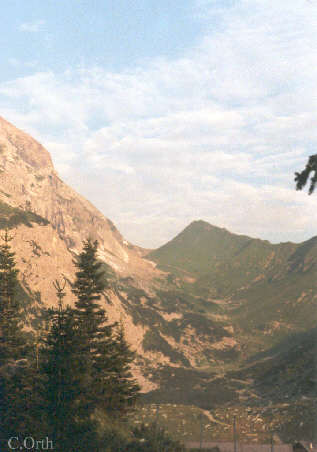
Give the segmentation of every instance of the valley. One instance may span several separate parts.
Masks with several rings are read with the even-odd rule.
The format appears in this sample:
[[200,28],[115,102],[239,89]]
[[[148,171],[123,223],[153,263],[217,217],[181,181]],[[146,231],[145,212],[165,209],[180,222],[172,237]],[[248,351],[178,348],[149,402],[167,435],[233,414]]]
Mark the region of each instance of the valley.
[[0,230],[8,228],[13,232],[12,246],[17,256],[21,298],[24,304],[25,326],[30,329],[42,328],[45,322],[41,317],[42,307],[57,305],[53,280],[63,278],[67,281],[67,301],[71,306],[75,301],[70,289],[75,273],[73,260],[80,252],[82,241],[89,236],[99,242],[98,256],[107,273],[108,286],[102,301],[110,321],[121,321],[129,344],[136,353],[134,373],[142,389],[141,405],[134,423],[153,416],[154,404],[160,406],[160,420],[180,439],[198,439],[197,418],[202,415],[205,434],[211,439],[229,439],[234,415],[240,419],[241,433],[246,436],[254,434],[257,442],[274,430],[286,442],[311,438],[315,426],[316,400],[317,306],[317,236],[299,244],[288,242],[274,245],[266,241],[232,233],[201,220],[193,222],[173,239],[157,250],[145,250],[126,241],[111,221],[105,217],[90,203],[63,182],[55,171],[49,153],[31,137],[0,117]]

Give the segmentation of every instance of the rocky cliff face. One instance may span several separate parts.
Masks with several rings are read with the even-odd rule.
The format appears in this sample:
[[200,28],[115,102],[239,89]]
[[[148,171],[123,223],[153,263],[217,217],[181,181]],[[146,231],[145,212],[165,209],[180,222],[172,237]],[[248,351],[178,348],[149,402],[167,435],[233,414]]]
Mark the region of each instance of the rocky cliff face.
[[[127,338],[132,347],[137,351],[138,359],[135,371],[144,390],[156,389],[160,377],[154,371],[165,367],[169,369],[200,365],[216,359],[210,351],[211,358],[206,358],[206,350],[210,348],[218,356],[225,356],[228,351],[236,353],[239,344],[234,340],[232,327],[219,315],[206,318],[195,307],[195,296],[188,299],[174,284],[170,285],[166,277],[167,273],[157,269],[155,263],[143,257],[145,251],[134,246],[125,240],[110,220],[106,218],[89,202],[64,183],[55,171],[49,153],[35,140],[0,117],[0,228],[7,224],[15,227],[13,245],[16,254],[21,283],[31,299],[39,300],[47,306],[57,303],[52,281],[64,277],[68,282],[74,279],[75,268],[73,264],[73,257],[80,252],[83,240],[89,236],[99,241],[99,258],[112,267],[114,274],[112,287],[107,294],[108,302],[104,301],[106,310],[111,321],[121,320],[124,324]],[[74,302],[69,286],[67,302]]]
[[[250,407],[269,406],[268,424],[275,417],[271,430],[292,419],[298,424],[298,416],[312,418],[312,405],[316,398],[314,357],[316,348],[317,264],[317,237],[298,245],[291,243],[273,245],[268,242],[234,234],[201,221],[192,223],[174,239],[159,249],[149,253],[127,242],[109,219],[105,218],[95,207],[63,182],[54,169],[50,155],[38,142],[0,117],[0,233],[6,226],[12,229],[12,247],[15,252],[21,285],[26,294],[30,316],[43,305],[55,305],[56,297],[52,282],[64,276],[69,283],[74,279],[73,257],[82,249],[82,243],[88,236],[99,241],[99,258],[114,269],[111,284],[103,303],[110,321],[122,321],[128,342],[137,353],[134,372],[148,400],[161,403],[168,402],[198,405],[209,410],[211,406],[222,407],[223,414],[212,428],[227,422],[227,410],[234,405],[245,408],[247,419],[258,422],[258,413],[250,417]],[[71,304],[75,301],[68,286],[67,302]],[[282,404],[286,412],[280,411],[281,397],[288,402]],[[289,334],[293,334],[291,347],[287,345]],[[299,332],[306,332],[299,337],[293,335]]]
[[122,236],[110,220],[106,218],[89,202],[64,183],[58,176],[53,166],[50,155],[41,144],[0,117],[0,200],[14,207],[18,207],[24,210],[35,212],[49,221],[51,226],[70,252],[78,253],[82,245],[82,241],[89,236],[100,241],[100,258],[108,263],[119,273],[126,276],[136,274],[147,279],[147,273],[152,271],[154,265],[140,257],[141,251],[127,242]]
[[[126,278],[136,287],[147,288],[152,278],[158,276],[162,273],[155,269],[155,264],[142,258],[142,250],[130,244],[124,239],[111,221],[103,216],[94,206],[62,181],[55,170],[50,156],[44,147],[35,140],[0,117],[0,200],[2,227],[7,223],[14,226],[12,247],[16,253],[17,266],[20,270],[21,285],[32,299],[41,299],[45,305],[54,305],[56,301],[55,291],[52,282],[64,276],[68,281],[73,281],[75,269],[73,262],[73,257],[81,251],[83,241],[89,237],[99,240],[99,258],[113,268],[117,279]],[[143,327],[135,324],[114,290],[110,290],[108,295],[111,303],[106,307],[110,320],[122,320],[125,326],[127,338],[131,345],[142,354],[142,342],[145,331]],[[153,384],[147,384],[139,369],[135,369],[144,388],[153,388]],[[39,221],[30,221],[26,219],[30,212],[39,215]],[[74,299],[69,289],[67,302],[73,303]]]
[[[72,258],[82,250],[82,243],[88,236],[99,241],[99,258],[112,267],[114,275],[111,288],[103,302],[110,321],[123,321],[127,339],[138,356],[134,372],[145,391],[157,388],[160,377],[154,375],[155,370],[166,367],[173,369],[196,364],[205,360],[204,352],[213,343],[217,352],[223,347],[227,350],[236,346],[231,334],[212,319],[207,325],[202,315],[186,313],[191,310],[191,305],[182,294],[172,294],[166,278],[167,273],[157,269],[155,263],[143,257],[145,251],[127,242],[109,219],[105,218],[95,207],[61,180],[55,170],[49,153],[35,140],[0,117],[0,229],[9,225],[13,230],[13,248],[15,252],[22,286],[37,308],[43,304],[47,306],[57,303],[53,281],[65,277],[70,283],[74,278],[75,269]],[[67,302],[72,304],[74,299],[68,285]]]
[[[38,142],[0,117],[0,231],[9,225],[13,230],[13,248],[16,254],[22,287],[36,306],[56,304],[56,297],[52,281],[65,277],[70,283],[74,278],[75,269],[72,258],[81,251],[83,240],[89,236],[99,241],[99,258],[114,269],[111,285],[103,302],[110,320],[123,322],[128,342],[137,353],[135,373],[145,392],[161,387],[157,397],[166,396],[166,400],[174,400],[193,403],[204,398],[204,381],[225,373],[226,365],[230,368],[241,365],[244,359],[277,343],[291,333],[316,326],[316,275],[317,269],[316,238],[299,245],[289,243],[277,245],[243,236],[239,236],[201,221],[192,223],[174,239],[156,251],[149,253],[127,242],[109,219],[105,218],[94,206],[68,186],[58,177],[49,154]],[[68,286],[67,303],[75,302]],[[230,387],[227,396],[235,393]]]

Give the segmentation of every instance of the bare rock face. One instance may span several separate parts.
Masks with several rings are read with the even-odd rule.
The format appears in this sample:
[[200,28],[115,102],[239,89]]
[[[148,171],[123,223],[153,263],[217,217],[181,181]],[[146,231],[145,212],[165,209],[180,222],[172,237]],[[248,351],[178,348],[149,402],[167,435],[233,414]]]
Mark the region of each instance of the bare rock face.
[[10,153],[14,152],[11,158],[18,157],[36,170],[42,170],[46,168],[53,169],[53,166],[51,158],[49,154],[42,145],[25,133],[16,128],[0,116],[0,147],[3,158],[2,162],[5,163],[6,159],[10,160]]
[[[73,281],[76,269],[73,262],[74,256],[81,251],[83,241],[89,237],[99,242],[99,258],[112,267],[118,277],[128,277],[138,286],[144,288],[149,285],[153,277],[160,274],[153,263],[142,258],[143,250],[130,244],[124,239],[111,221],[103,216],[93,205],[68,186],[58,177],[48,151],[35,140],[0,117],[0,203],[27,212],[32,212],[49,221],[47,224],[18,224],[13,232],[12,248],[15,252],[20,281],[25,290],[32,296],[40,295],[41,302],[48,306],[56,305],[57,301],[53,281],[64,277],[68,281]],[[145,329],[134,323],[131,316],[124,307],[114,291],[110,290],[108,296],[109,304],[104,300],[106,310],[110,321],[123,321],[127,339],[132,348],[143,354],[142,343]],[[139,367],[136,367],[135,372],[144,391],[153,388],[153,384],[144,377]],[[68,286],[67,295],[67,303],[73,304],[75,300]]]
[[[146,251],[127,242],[109,219],[105,218],[93,205],[68,186],[58,177],[49,154],[38,142],[0,117],[0,234],[6,222],[11,221],[10,227],[14,226],[12,245],[15,252],[20,282],[34,304],[51,306],[57,303],[53,281],[65,278],[69,283],[74,280],[76,268],[72,262],[82,249],[83,241],[89,237],[99,242],[99,258],[113,268],[114,274],[111,287],[102,301],[110,322],[119,321],[123,323],[127,340],[137,355],[134,372],[144,392],[156,389],[159,382],[154,374],[163,366],[171,368],[194,366],[200,362],[211,343],[218,342],[214,347],[219,354],[236,344],[221,336],[233,336],[226,331],[216,339],[207,334],[194,315],[183,316],[184,308],[175,297],[167,295],[169,288],[165,273],[157,269],[155,263],[145,258]],[[68,284],[66,302],[73,305],[75,300]]]
[[[40,294],[42,301],[47,305],[53,306],[57,304],[56,293],[52,282],[56,279],[60,280],[64,278],[69,281],[72,281],[74,276],[74,266],[71,253],[67,249],[66,244],[59,237],[55,230],[49,225],[44,225],[32,224],[32,228],[25,225],[19,225],[16,231],[12,233],[13,238],[12,242],[12,246],[16,254],[16,261],[19,272],[19,278],[24,288],[32,291],[33,294]],[[73,304],[74,299],[70,290],[67,291],[67,303]]]
[[153,272],[153,264],[141,258],[142,251],[125,241],[119,232],[110,220],[106,218],[89,202],[64,183],[58,176],[54,168],[49,153],[35,140],[0,117],[0,200],[12,206],[36,213],[48,220],[58,235],[65,243],[68,250],[77,254],[81,249],[83,240],[90,238],[99,240],[100,246],[99,251],[101,259],[105,261],[121,274],[126,275],[137,274],[148,279],[148,274]]

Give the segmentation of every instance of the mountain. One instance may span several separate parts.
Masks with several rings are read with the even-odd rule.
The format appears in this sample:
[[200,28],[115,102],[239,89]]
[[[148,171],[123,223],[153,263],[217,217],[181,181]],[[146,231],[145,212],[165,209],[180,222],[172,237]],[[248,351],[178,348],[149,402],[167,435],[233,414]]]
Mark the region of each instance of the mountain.
[[[209,366],[210,371],[190,376],[183,373],[174,374],[174,382],[166,371],[161,377],[166,387],[180,390],[162,391],[167,402],[184,403],[181,388],[185,389],[187,401],[205,409],[216,405],[218,409],[211,411],[218,414],[217,423],[213,427],[216,435],[222,435],[217,425],[226,421],[228,412],[236,410],[246,431],[254,429],[254,419],[261,419],[268,429],[279,431],[285,441],[311,437],[315,427],[316,402],[317,286],[317,237],[298,244],[288,242],[274,245],[266,241],[235,234],[202,221],[194,221],[172,240],[160,248],[149,253],[147,257],[153,259],[160,269],[169,272],[170,279],[187,293],[205,300],[204,309],[211,303],[216,303],[221,309],[221,313],[231,324],[234,339],[238,345],[239,353],[235,360],[231,355],[230,360],[223,359],[223,374]],[[154,392],[152,397],[161,398],[162,390]],[[189,381],[195,382],[191,387]],[[220,385],[223,391],[218,391]]]
[[[0,117],[0,228],[14,228],[12,245],[17,257],[17,265],[20,270],[21,289],[24,294],[25,303],[30,305],[28,321],[34,320],[34,314],[43,304],[48,306],[56,303],[55,289],[52,284],[54,280],[63,277],[69,282],[74,279],[75,268],[73,264],[73,257],[81,251],[83,241],[89,237],[99,240],[99,258],[112,269],[113,279],[113,289],[109,291],[107,311],[111,320],[124,320],[128,340],[137,349],[144,335],[143,329],[134,323],[119,299],[115,289],[116,283],[120,278],[128,278],[136,288],[146,288],[153,277],[159,277],[161,272],[155,270],[153,263],[142,258],[143,250],[134,246],[124,239],[111,221],[105,217],[89,202],[62,181],[55,170],[50,156],[44,147],[26,133],[18,129]],[[74,300],[68,285],[67,301],[71,304]],[[141,382],[145,379],[140,375]]]
[[304,332],[292,334],[272,348],[254,356],[239,370],[228,373],[226,377],[228,381],[232,380],[249,383],[240,388],[240,392],[244,397],[249,393],[247,405],[257,405],[270,426],[271,430],[280,432],[280,436],[287,442],[294,441],[299,438],[312,441],[317,439],[316,421],[317,401],[316,355],[317,351],[317,327]]
[[[8,227],[12,229],[12,245],[17,257],[21,297],[24,301],[27,325],[34,328],[41,319],[41,308],[57,303],[52,281],[64,277],[68,283],[67,302],[74,302],[70,287],[75,271],[73,259],[80,252],[83,240],[89,236],[99,241],[99,257],[110,274],[111,284],[102,301],[111,321],[122,320],[128,341],[137,354],[134,372],[142,387],[145,401],[196,405],[206,410],[218,408],[220,426],[229,408],[249,410],[255,408],[252,423],[261,410],[268,409],[267,419],[282,411],[278,404],[287,405],[285,417],[290,416],[291,407],[299,407],[303,396],[310,400],[313,389],[310,383],[305,386],[306,377],[310,379],[313,372],[312,358],[315,352],[312,341],[317,323],[317,236],[300,244],[290,243],[272,244],[266,241],[232,233],[200,220],[192,223],[173,239],[159,249],[148,251],[135,246],[124,239],[113,223],[59,178],[48,152],[35,140],[0,117],[0,230]],[[295,376],[287,379],[282,391],[273,391],[272,386],[281,387],[284,373]],[[305,372],[301,374],[300,367],[305,365]]]
[[197,221],[190,224],[186,229],[165,245],[149,253],[146,258],[152,259],[162,271],[169,271],[171,279],[186,291],[211,302],[217,302],[222,308],[222,312],[229,316],[236,331],[240,336],[240,344],[247,354],[256,352],[263,347],[274,344],[290,333],[306,330],[315,326],[317,321],[317,236],[300,244],[288,242],[274,245],[266,241],[241,235],[233,234],[224,229],[215,227],[203,221]]
[[89,235],[100,241],[100,255],[115,268],[120,272],[130,274],[142,262],[140,272],[146,273],[143,260],[138,259],[138,250],[125,240],[110,220],[106,218],[89,202],[64,183],[59,177],[54,168],[49,153],[35,140],[0,117],[0,200],[10,206],[33,212],[48,220],[51,227],[63,241],[69,250],[76,253],[80,250],[82,242]]
[[219,228],[211,225],[201,220],[193,222],[188,226],[172,240],[158,249],[150,252],[147,258],[151,258],[160,263],[161,266],[165,266],[175,271],[181,271],[190,273],[198,276],[205,273],[214,266],[229,260],[234,256],[253,239],[246,236],[233,234],[223,228]]
[[219,315],[217,305],[210,303],[210,314],[206,316],[198,310],[203,300],[194,298],[168,281],[168,273],[157,269],[155,263],[149,259],[144,258],[145,250],[131,244],[123,238],[112,222],[106,218],[91,204],[61,180],[55,170],[49,153],[35,140],[26,133],[16,128],[0,117],[0,229],[13,228],[13,248],[16,253],[21,289],[25,305],[26,321],[29,326],[35,326],[41,317],[41,307],[56,304],[56,296],[52,281],[64,277],[68,283],[67,302],[71,304],[74,300],[70,288],[70,283],[74,278],[75,268],[72,261],[81,249],[83,240],[89,236],[99,241],[98,256],[111,274],[111,287],[105,295],[103,302],[110,320],[123,322],[128,341],[136,351],[138,356],[135,372],[144,391],[159,387],[161,381],[155,376],[159,368],[178,368],[204,365],[229,352],[238,353],[228,322]]

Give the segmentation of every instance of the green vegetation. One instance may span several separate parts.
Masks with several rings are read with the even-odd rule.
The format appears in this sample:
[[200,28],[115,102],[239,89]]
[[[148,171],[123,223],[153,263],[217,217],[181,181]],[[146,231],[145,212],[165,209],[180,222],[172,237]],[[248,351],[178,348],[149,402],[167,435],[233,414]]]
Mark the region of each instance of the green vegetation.
[[78,348],[85,363],[86,370],[92,383],[88,387],[93,409],[100,408],[109,412],[115,412],[117,416],[124,413],[130,407],[134,405],[139,388],[133,379],[130,370],[130,364],[133,360],[134,356],[126,344],[122,328],[115,330],[116,325],[110,325],[105,312],[101,307],[99,302],[107,284],[102,265],[97,259],[97,251],[98,243],[87,240],[84,244],[83,250],[74,263],[77,269],[75,281],[72,290],[77,299],[74,314],[80,334],[78,341]]
[[304,188],[308,181],[310,174],[313,173],[313,175],[310,180],[309,194],[312,194],[314,192],[317,181],[317,155],[313,155],[309,157],[309,158],[305,168],[301,173],[296,172],[295,175],[296,188],[297,190],[301,190]]
[[244,236],[235,236],[224,229],[214,227],[203,221],[197,221],[190,224],[187,228],[171,241],[157,250],[150,252],[146,257],[154,260],[163,268],[173,269],[194,274],[200,274],[207,271],[214,266],[217,261],[222,261],[229,259],[243,247],[251,238]]
[[[73,290],[77,298],[75,312],[64,308],[38,318],[37,306],[21,305],[19,316],[27,311],[33,326],[50,325],[40,356],[39,374],[28,372],[40,388],[50,388],[50,398],[44,398],[46,409],[52,414],[42,422],[58,442],[74,433],[81,440],[75,445],[78,451],[94,442],[93,450],[104,451],[103,443],[108,445],[109,451],[155,450],[158,435],[153,443],[153,415],[135,416],[136,425],[129,415],[138,396],[138,389],[130,373],[130,367],[135,359],[125,341],[122,326],[110,325],[104,311],[100,307],[100,297],[107,297],[106,288],[114,290],[134,322],[147,328],[142,345],[145,351],[159,352],[170,359],[172,366],[159,364],[153,368],[145,357],[137,357],[146,377],[161,387],[141,396],[144,403],[159,403],[161,424],[176,438],[197,440],[197,416],[203,413],[203,425],[205,438],[229,439],[233,412],[239,416],[244,435],[252,432],[260,415],[260,428],[278,430],[284,438],[309,437],[316,393],[315,370],[316,342],[317,238],[298,245],[290,243],[272,245],[267,242],[233,234],[202,222],[195,222],[173,241],[149,255],[168,273],[167,277],[154,281],[151,293],[139,288],[132,278],[119,279],[110,267],[96,260],[96,243],[86,242],[82,253],[76,261],[77,275]],[[193,418],[186,425],[187,436],[175,417],[180,412]],[[74,405],[80,406],[88,406],[80,424],[76,418]],[[61,405],[56,404],[65,387],[72,396]],[[11,209],[4,204],[6,222],[13,216]],[[197,363],[193,369],[185,355],[191,353]],[[30,370],[36,361],[33,347],[33,357],[28,360]],[[60,425],[49,423],[57,412]],[[304,420],[302,426],[295,425],[300,413]],[[33,252],[37,255],[42,252],[34,241]],[[37,409],[36,405],[27,409],[29,413]],[[140,428],[132,434],[133,426]],[[265,438],[257,432],[258,440]],[[41,389],[38,401],[44,396]]]
[[157,451],[168,452],[183,452],[183,447],[181,443],[177,441],[171,439],[171,437],[167,434],[165,429],[159,426],[154,422],[151,424],[142,424],[134,428],[133,431],[134,440],[127,444],[125,451],[128,452],[153,452]]
[[[241,359],[246,358],[257,352],[271,347],[287,337],[290,333],[315,327],[317,320],[317,301],[314,295],[317,288],[317,239],[313,238],[301,244],[285,243],[273,245],[266,241],[251,238],[230,233],[226,230],[214,227],[203,221],[197,221],[190,225],[174,239],[159,249],[149,253],[147,257],[154,260],[164,270],[169,272],[168,282],[163,290],[158,291],[162,306],[169,312],[194,313],[199,315],[197,334],[206,333],[207,319],[216,314],[228,317],[226,323],[234,327],[235,336],[242,348]],[[182,331],[185,326],[179,322],[177,330]],[[211,334],[217,334],[217,330],[210,329]],[[220,300],[221,304],[216,304],[212,300]]]
[[[62,300],[65,294],[60,286],[56,284],[59,301],[59,308],[50,312],[50,329],[43,341],[43,345],[41,349],[40,372],[45,384],[45,391],[43,391],[43,404],[45,408],[45,416],[47,423],[47,435],[58,448],[62,447],[69,452],[83,451],[96,442],[96,425],[92,418],[93,407],[87,403],[89,396],[87,392],[89,381],[89,371],[86,366],[86,357],[81,353],[80,344],[80,338],[73,309],[63,307]],[[98,450],[98,443],[96,449]]]
[[[15,254],[11,251],[10,242],[12,238],[5,229],[0,248],[0,436],[1,440],[15,436],[17,432],[24,434],[31,431],[38,432],[40,420],[34,416],[34,409],[38,401],[37,392],[33,394],[36,371],[32,357],[27,335],[23,332],[23,325],[22,306],[17,296],[18,283],[17,278],[18,273],[15,262]],[[7,452],[8,444],[1,444],[1,451]]]
[[180,445],[171,439],[163,430],[144,427],[126,431],[126,423],[138,397],[139,387],[132,376],[130,368],[134,357],[125,340],[123,326],[109,323],[105,313],[99,303],[106,286],[107,279],[101,263],[97,261],[97,242],[86,241],[82,252],[75,261],[77,269],[75,282],[72,289],[77,299],[75,308],[64,307],[63,300],[66,295],[59,281],[54,282],[57,292],[58,308],[43,311],[44,330],[36,330],[34,337],[23,332],[22,307],[17,298],[17,273],[14,256],[10,249],[11,238],[6,229],[0,249],[0,416],[1,451],[6,452],[10,450],[8,443],[10,437],[50,438],[56,448],[71,452],[92,450],[100,452],[134,451],[138,445],[140,451],[180,451]]
[[[227,410],[234,406],[256,407],[257,412],[263,411],[263,423],[274,427],[288,440],[295,437],[309,438],[313,413],[313,401],[316,397],[316,338],[317,310],[317,237],[300,244],[288,243],[273,245],[268,242],[234,234],[201,221],[191,224],[173,240],[157,250],[150,252],[147,257],[155,261],[169,276],[156,284],[162,288],[156,291],[160,311],[177,314],[179,318],[157,324],[157,332],[173,337],[179,344],[185,344],[184,331],[193,330],[193,337],[186,336],[186,346],[194,344],[196,340],[204,338],[210,344],[232,336],[237,342],[237,347],[204,347],[203,352],[205,359],[197,359],[198,365],[204,366],[205,373],[194,369],[159,367],[150,373],[152,380],[160,382],[160,389],[149,393],[143,399],[148,402],[183,404],[193,404],[205,409]],[[159,343],[152,333],[147,340]],[[303,415],[303,422],[295,424]]]

